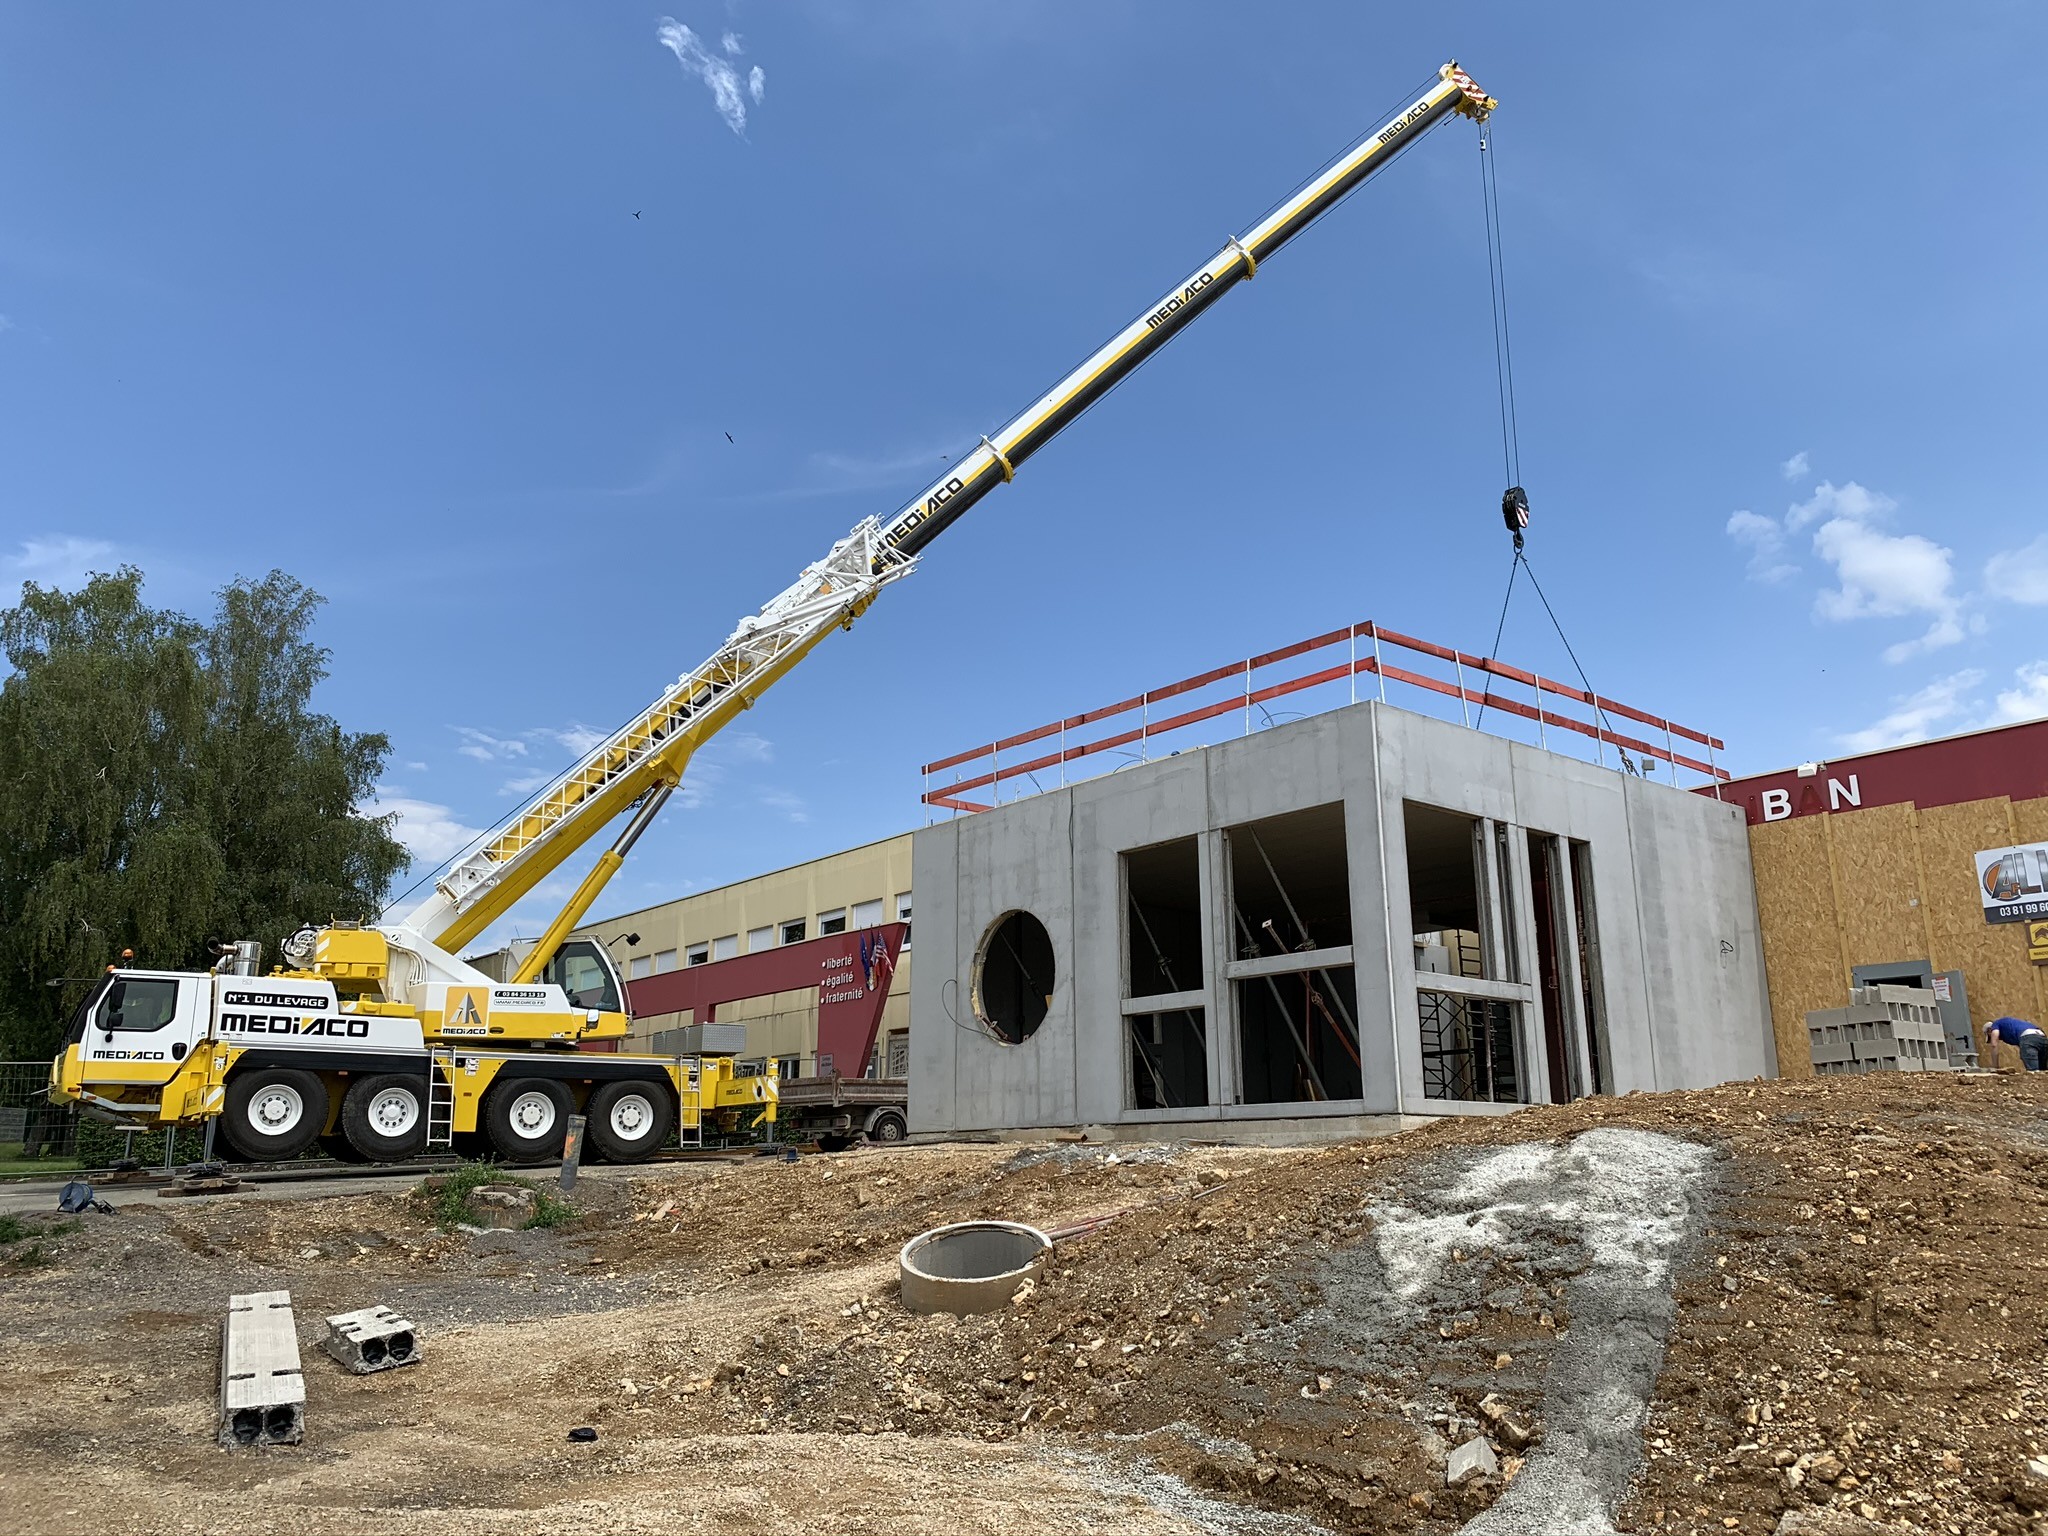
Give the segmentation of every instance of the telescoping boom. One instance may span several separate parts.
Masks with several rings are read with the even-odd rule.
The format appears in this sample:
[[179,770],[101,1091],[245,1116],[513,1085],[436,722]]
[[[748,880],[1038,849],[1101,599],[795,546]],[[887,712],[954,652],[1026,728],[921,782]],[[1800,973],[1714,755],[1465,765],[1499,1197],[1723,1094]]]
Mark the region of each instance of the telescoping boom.
[[886,522],[868,517],[759,612],[743,620],[716,652],[549,786],[499,832],[453,863],[424,903],[388,935],[399,948],[452,952],[465,945],[593,835],[638,801],[638,811],[527,957],[519,980],[537,975],[569,931],[574,928],[679,781],[691,753],[780,678],[832,629],[851,625],[886,584],[908,573],[931,541],[1226,292],[1430,129],[1456,113],[1482,122],[1496,105],[1454,61],[1442,67],[1436,84],[1345,153],[1257,225],[1237,236],[1046,393],[978,446]]

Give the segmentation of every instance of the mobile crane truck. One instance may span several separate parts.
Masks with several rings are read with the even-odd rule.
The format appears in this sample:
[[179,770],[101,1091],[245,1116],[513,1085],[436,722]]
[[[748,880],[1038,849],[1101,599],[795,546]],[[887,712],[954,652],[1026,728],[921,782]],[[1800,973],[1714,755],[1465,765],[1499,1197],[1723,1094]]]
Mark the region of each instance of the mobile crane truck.
[[[774,1077],[738,1075],[730,1058],[635,1056],[577,1049],[626,1036],[630,1023],[619,974],[601,945],[569,936],[679,783],[692,753],[803,659],[831,630],[850,627],[885,586],[912,572],[925,546],[1239,281],[1432,128],[1456,114],[1482,122],[1496,104],[1452,61],[1424,92],[1195,271],[886,522],[870,516],[734,632],[713,655],[559,777],[478,846],[453,861],[424,902],[396,923],[305,928],[283,943],[285,966],[262,975],[260,945],[239,941],[207,973],[113,967],[78,1007],[50,1077],[52,1099],[125,1128],[215,1125],[233,1151],[252,1161],[292,1159],[319,1142],[338,1157],[396,1161],[433,1146],[487,1147],[503,1160],[526,1164],[560,1155],[570,1114],[585,1114],[592,1150],[622,1163],[650,1158],[674,1136],[741,1130],[776,1117]],[[491,980],[457,953],[596,834],[630,811],[628,821],[506,983]]]

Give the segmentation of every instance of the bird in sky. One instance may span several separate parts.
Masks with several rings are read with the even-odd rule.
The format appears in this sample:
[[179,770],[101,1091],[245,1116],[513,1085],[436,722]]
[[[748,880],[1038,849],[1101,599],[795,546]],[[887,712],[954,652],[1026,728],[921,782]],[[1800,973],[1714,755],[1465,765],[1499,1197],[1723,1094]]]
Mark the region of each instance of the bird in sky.
[[636,210],[633,214],[633,217],[638,221],[641,217],[641,212]]
[[724,434],[729,444],[735,442],[732,435],[729,431]]

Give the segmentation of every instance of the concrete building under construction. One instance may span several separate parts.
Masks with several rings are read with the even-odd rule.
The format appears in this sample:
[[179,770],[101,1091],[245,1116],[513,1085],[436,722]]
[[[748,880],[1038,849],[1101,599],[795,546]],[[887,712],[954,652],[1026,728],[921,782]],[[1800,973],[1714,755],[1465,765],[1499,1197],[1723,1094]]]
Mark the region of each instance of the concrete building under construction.
[[[915,833],[912,868],[924,909],[912,996],[911,1116],[919,1133],[1101,1125],[1153,1136],[1169,1126],[1301,1129],[1312,1116],[1351,1127],[1612,1092],[1693,1087],[1777,1071],[1744,813],[1675,783],[1681,765],[1717,777],[1710,738],[1689,731],[1690,756],[1670,723],[1528,674],[1363,625],[930,765],[954,773],[978,755],[996,766],[927,792],[928,802],[964,813]],[[1243,708],[1247,734],[996,805],[1003,785],[1066,768],[1101,746],[1077,737],[1120,709],[1139,716],[1138,730],[1101,738],[1122,745]],[[1457,703],[1458,718],[1435,719],[1373,699],[1252,731],[1253,703],[1333,678],[1404,683]],[[1345,640],[1347,663],[1266,687],[1263,667]],[[1538,743],[1506,740],[1467,725],[1473,709],[1537,728]],[[1449,678],[1392,666],[1386,654],[1398,644],[1448,664]],[[1597,764],[1545,747],[1569,733],[1594,741]],[[1219,683],[1225,695],[1210,706],[1181,707]],[[1508,696],[1507,680],[1533,684],[1535,699]]]

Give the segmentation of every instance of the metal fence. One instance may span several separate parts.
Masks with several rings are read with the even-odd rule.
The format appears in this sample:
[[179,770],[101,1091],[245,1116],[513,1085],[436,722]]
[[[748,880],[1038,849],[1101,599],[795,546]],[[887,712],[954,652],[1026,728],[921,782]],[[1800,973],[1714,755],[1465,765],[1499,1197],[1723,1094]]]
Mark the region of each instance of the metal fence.
[[0,1160],[73,1155],[76,1149],[77,1120],[69,1111],[51,1104],[48,1098],[50,1063],[46,1061],[0,1062]]

